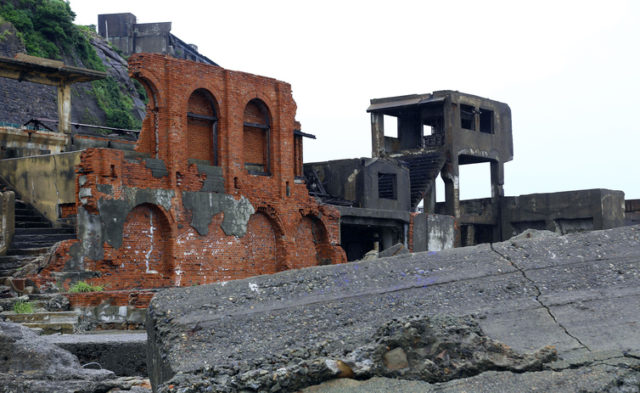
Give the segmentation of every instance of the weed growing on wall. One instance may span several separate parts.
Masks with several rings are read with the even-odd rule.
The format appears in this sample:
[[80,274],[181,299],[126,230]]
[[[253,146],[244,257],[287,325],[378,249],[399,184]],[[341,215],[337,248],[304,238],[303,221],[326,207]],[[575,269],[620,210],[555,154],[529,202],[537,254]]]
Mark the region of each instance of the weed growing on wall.
[[30,314],[34,312],[34,309],[33,304],[27,301],[20,300],[16,302],[15,302],[13,306],[13,311],[18,314]]
[[70,287],[69,292],[74,293],[75,293],[98,292],[103,291],[104,287],[97,285],[91,285],[83,281],[79,281],[74,284]]

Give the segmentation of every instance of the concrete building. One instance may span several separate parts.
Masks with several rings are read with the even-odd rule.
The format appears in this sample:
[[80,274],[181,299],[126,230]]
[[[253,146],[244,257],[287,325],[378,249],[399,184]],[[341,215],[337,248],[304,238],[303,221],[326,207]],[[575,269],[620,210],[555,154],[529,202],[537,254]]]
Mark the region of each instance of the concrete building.
[[167,54],[180,59],[185,59],[213,65],[218,65],[210,59],[198,52],[197,46],[193,44],[187,44],[171,33],[172,22],[148,23],[137,23],[136,16],[130,13],[118,13],[114,14],[98,14],[98,33],[126,56],[136,53],[154,53]]
[[[508,105],[497,101],[455,91],[437,91],[429,94],[372,99],[368,111],[371,115],[372,158],[351,159],[305,164],[305,172],[310,193],[326,203],[334,204],[341,214],[341,241],[349,260],[359,259],[371,249],[384,250],[399,242],[413,251],[432,250],[505,240],[528,229],[544,229],[564,234],[571,232],[613,228],[624,225],[625,211],[624,192],[601,189],[504,197],[504,164],[513,159],[511,111]],[[460,201],[460,165],[490,163],[491,198]],[[445,191],[445,202],[436,203],[436,180],[439,175],[443,179]],[[398,124],[393,129],[388,124]]]

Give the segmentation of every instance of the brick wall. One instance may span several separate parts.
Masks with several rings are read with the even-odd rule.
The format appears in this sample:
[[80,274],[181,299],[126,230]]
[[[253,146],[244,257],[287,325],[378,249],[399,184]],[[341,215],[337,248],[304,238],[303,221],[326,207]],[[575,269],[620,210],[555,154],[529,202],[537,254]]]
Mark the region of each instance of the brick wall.
[[[296,106],[288,84],[272,79],[158,55],[142,54],[130,57],[130,72],[148,88],[151,99],[136,150],[141,154],[132,158],[122,151],[110,149],[88,149],[83,154],[77,172],[82,181],[78,186],[83,196],[77,198],[77,206],[102,221],[102,227],[109,226],[101,206],[110,201],[126,202],[127,211],[123,213],[122,242],[115,245],[106,240],[101,245],[103,258],[97,261],[85,245],[72,252],[73,242],[63,243],[51,263],[35,280],[42,283],[53,280],[72,266],[86,276],[88,282],[105,286],[109,291],[120,290],[137,291],[159,287],[193,285],[235,279],[321,264],[346,262],[346,257],[339,243],[339,213],[332,207],[319,204],[309,196],[305,184],[295,184],[294,176],[301,166],[301,152],[294,154],[294,128],[300,128],[295,119]],[[228,234],[223,230],[224,212],[211,217],[206,234],[200,234],[192,224],[195,212],[184,207],[183,196],[185,192],[202,192],[207,177],[188,159],[193,158],[210,160],[215,152],[223,174],[225,194],[237,201],[246,197],[255,211],[246,224],[246,235]],[[261,151],[265,154],[269,145],[270,166],[268,175],[253,175],[245,167],[246,159],[257,160]],[[211,122],[187,118],[187,112],[217,117],[218,149],[213,153]],[[162,159],[167,173],[154,173],[144,160],[148,157]],[[156,202],[142,198],[145,190],[166,196]],[[268,124],[269,132],[253,127],[245,127],[244,122]],[[247,132],[247,128],[258,130],[263,137],[262,142]],[[73,302],[83,303],[76,295]],[[268,135],[269,143],[263,140]]]

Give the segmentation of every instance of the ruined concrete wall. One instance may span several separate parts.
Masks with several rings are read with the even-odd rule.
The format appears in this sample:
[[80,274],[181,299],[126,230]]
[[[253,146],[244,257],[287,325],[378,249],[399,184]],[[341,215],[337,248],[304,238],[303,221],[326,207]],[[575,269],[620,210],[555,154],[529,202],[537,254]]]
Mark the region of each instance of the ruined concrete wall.
[[602,189],[584,190],[553,193],[523,195],[516,197],[509,197],[501,199],[502,235],[503,239],[507,239],[522,232],[527,229],[544,229],[563,234],[584,231],[614,228],[624,225],[625,209],[624,192]]
[[332,197],[354,202],[353,206],[368,209],[410,211],[410,182],[409,169],[395,160],[376,158],[361,158],[357,159],[336,160],[324,162],[308,163],[303,166],[308,177],[314,170],[323,185],[327,193]]
[[[136,55],[131,58],[132,73],[143,81],[150,93],[149,111],[135,152],[106,149],[88,149],[82,153],[77,172],[78,239],[61,243],[52,262],[34,279],[42,285],[54,281],[67,285],[73,280],[84,279],[112,290],[183,286],[229,280],[297,268],[345,261],[344,251],[339,247],[339,213],[330,206],[319,205],[308,193],[304,184],[294,182],[295,163],[293,138],[295,107],[288,84],[268,78],[225,70],[217,67],[154,55]],[[258,97],[269,110],[270,164],[266,175],[253,175],[245,168],[243,155],[244,115],[246,105]],[[218,165],[192,159],[192,122],[188,120],[189,100],[195,90],[205,90],[213,97],[217,124],[217,136],[210,156]],[[80,298],[74,305],[84,305]],[[114,302],[129,301],[120,298]],[[108,295],[95,295],[103,299]]]
[[636,225],[640,224],[640,199],[636,199],[632,200],[625,200],[625,225]]
[[55,223],[60,216],[59,204],[76,203],[75,182],[76,176],[74,168],[80,161],[80,151],[60,154],[36,156],[21,158],[0,160],[0,176],[12,185],[24,201],[32,205],[50,220]]
[[65,134],[55,132],[26,130],[21,128],[7,127],[0,127],[0,159],[50,154],[56,154],[62,152],[66,145],[68,136]]
[[11,191],[0,193],[0,255],[4,255],[10,246],[15,230],[15,194]]
[[433,251],[440,251],[446,249],[453,248],[455,235],[455,221],[452,216],[423,213],[412,213],[409,231],[410,231],[410,249],[412,252]]

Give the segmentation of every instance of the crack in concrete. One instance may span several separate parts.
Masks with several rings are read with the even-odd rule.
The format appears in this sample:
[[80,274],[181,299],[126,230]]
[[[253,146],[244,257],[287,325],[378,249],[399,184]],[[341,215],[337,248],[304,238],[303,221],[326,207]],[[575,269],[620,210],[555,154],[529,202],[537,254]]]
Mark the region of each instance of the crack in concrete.
[[534,280],[527,276],[526,271],[508,257],[495,249],[493,243],[489,243],[490,247],[492,251],[496,253],[498,256],[506,261],[517,270],[518,270],[525,280],[531,283],[531,285],[535,288],[536,292],[535,298],[536,302],[540,304],[540,306],[544,308],[555,324],[561,328],[567,336],[571,337],[574,340],[582,347],[588,351],[592,352],[590,348],[585,344],[576,336],[570,333],[566,327],[561,323],[557,319],[551,310],[540,298],[542,294],[540,289]]

